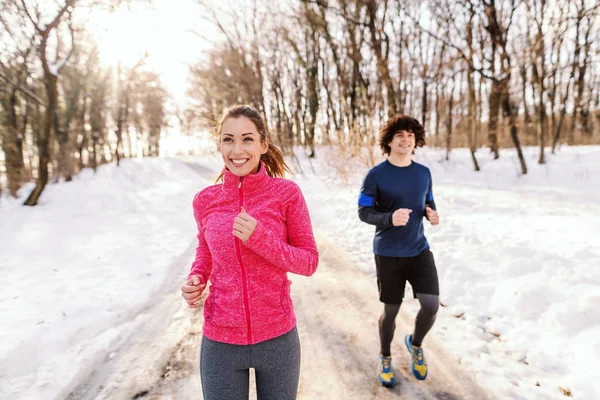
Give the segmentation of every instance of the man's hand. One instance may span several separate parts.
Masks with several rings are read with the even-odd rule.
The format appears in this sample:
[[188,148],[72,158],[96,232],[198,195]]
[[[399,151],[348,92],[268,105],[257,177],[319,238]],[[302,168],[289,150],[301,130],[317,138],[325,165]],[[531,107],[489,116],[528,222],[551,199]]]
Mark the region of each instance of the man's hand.
[[254,231],[257,225],[257,220],[252,217],[246,213],[245,208],[244,210],[243,206],[241,211],[235,219],[234,221],[232,234],[237,237],[245,243],[250,238]]
[[412,211],[411,209],[401,208],[400,208],[393,213],[392,218],[392,222],[394,226],[404,226],[408,223],[410,216],[409,216]]
[[439,216],[436,210],[434,210],[428,206],[426,208],[426,216],[429,221],[430,221],[431,225],[435,226],[439,224]]

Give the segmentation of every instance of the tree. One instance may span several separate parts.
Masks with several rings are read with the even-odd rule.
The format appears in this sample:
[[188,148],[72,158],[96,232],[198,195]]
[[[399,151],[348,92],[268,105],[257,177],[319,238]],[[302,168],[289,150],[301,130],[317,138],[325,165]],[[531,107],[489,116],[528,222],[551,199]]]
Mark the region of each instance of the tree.
[[28,63],[34,48],[34,44],[30,38],[31,34],[25,28],[15,3],[6,3],[0,16],[0,25],[4,28],[0,33],[3,48],[4,60],[0,59],[0,79],[5,83],[0,86],[0,105],[1,109],[0,118],[4,127],[2,137],[2,149],[5,155],[5,163],[9,194],[16,197],[18,190],[26,178],[27,172],[23,155],[23,144],[27,121],[28,102],[42,103],[41,99],[27,86],[27,80],[30,75]]
[[49,177],[48,166],[51,160],[51,136],[53,127],[56,122],[56,115],[58,99],[58,89],[57,85],[59,73],[71,55],[73,48],[72,46],[67,54],[61,59],[57,59],[52,62],[49,60],[48,43],[50,36],[63,21],[66,14],[67,18],[72,12],[76,0],[66,0],[49,23],[44,25],[40,21],[33,18],[24,0],[21,0],[23,10],[31,22],[40,39],[40,43],[38,47],[38,53],[42,64],[43,70],[44,82],[46,90],[46,108],[43,128],[38,139],[39,158],[38,175],[36,185],[24,204],[34,207],[37,203],[41,194],[48,182]]

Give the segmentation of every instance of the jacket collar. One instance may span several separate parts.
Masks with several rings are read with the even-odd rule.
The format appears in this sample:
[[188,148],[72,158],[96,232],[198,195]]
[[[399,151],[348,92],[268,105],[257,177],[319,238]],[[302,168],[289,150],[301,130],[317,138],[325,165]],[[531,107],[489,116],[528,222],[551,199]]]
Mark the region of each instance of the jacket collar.
[[226,167],[223,168],[223,189],[227,191],[236,190],[240,187],[240,181],[242,182],[242,186],[246,192],[262,189],[266,184],[270,178],[266,171],[266,167],[261,160],[259,170],[256,174],[251,174],[241,177],[234,174]]

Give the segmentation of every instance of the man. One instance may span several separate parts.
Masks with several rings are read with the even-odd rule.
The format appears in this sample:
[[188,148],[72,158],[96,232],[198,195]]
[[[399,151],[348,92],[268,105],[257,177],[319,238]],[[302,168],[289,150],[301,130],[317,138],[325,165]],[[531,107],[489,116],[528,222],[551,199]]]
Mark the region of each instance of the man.
[[439,218],[433,198],[431,173],[428,168],[411,160],[415,149],[425,144],[424,127],[413,117],[398,114],[387,121],[381,132],[380,145],[387,159],[369,171],[363,182],[358,203],[359,207],[359,217],[362,221],[376,226],[373,248],[375,257],[380,302],[384,302],[384,310],[379,321],[379,331],[381,345],[378,368],[378,380],[383,386],[393,387],[396,383],[391,364],[391,343],[394,335],[395,321],[403,299],[406,280],[411,284],[414,296],[419,300],[421,308],[417,315],[413,333],[405,336],[405,343],[411,357],[411,370],[416,379],[423,380],[427,377],[427,366],[422,347],[422,341],[434,323],[439,306],[439,283],[434,259],[424,234],[423,217],[427,218],[432,225],[438,225]]

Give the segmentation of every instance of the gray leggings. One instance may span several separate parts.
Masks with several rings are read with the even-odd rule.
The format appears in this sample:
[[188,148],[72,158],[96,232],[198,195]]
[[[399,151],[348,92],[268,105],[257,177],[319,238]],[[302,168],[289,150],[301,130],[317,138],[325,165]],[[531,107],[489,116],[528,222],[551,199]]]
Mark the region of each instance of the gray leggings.
[[249,398],[249,368],[255,368],[257,400],[291,400],[296,399],[298,387],[300,368],[300,344],[297,329],[295,328],[289,332],[276,338],[252,345],[235,345],[217,342],[203,336],[201,348],[200,369],[204,400],[245,400]]
[[[435,321],[439,306],[439,296],[428,294],[421,294],[417,293],[417,297],[420,303],[421,307],[416,317],[414,331],[412,337],[412,344],[420,347],[425,336],[432,327]],[[394,336],[395,326],[395,319],[399,311],[401,304],[384,304],[384,310],[379,321],[379,329],[381,345],[381,353],[385,356],[391,356],[390,348]]]

